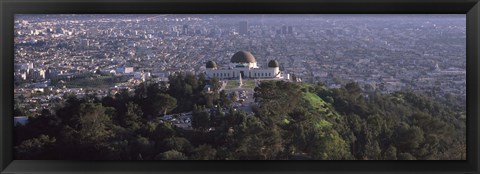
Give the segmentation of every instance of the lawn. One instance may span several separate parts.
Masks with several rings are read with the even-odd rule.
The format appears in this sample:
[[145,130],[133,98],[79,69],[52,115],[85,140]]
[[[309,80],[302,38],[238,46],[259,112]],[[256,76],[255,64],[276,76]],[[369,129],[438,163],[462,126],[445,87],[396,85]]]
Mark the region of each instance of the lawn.
[[[233,89],[238,87],[239,85],[239,80],[228,80],[227,82],[226,89]],[[242,88],[252,88],[252,90],[255,86],[255,81],[253,80],[243,80],[243,83]]]
[[244,80],[243,83],[243,87],[246,88],[254,88],[255,86],[255,81],[253,80]]
[[238,80],[227,80],[227,82],[226,89],[230,89],[237,88],[239,84]]

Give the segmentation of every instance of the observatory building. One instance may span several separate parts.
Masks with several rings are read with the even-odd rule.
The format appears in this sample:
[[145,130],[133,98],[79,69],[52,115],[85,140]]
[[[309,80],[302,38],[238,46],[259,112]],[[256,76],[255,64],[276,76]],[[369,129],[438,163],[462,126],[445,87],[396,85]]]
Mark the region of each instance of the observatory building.
[[238,79],[241,75],[241,78],[250,79],[269,79],[274,78],[279,79],[283,79],[283,73],[280,72],[279,68],[279,64],[276,60],[272,60],[268,62],[268,66],[264,68],[257,67],[257,63],[255,58],[250,52],[244,51],[239,51],[232,56],[230,63],[227,67],[221,68],[213,61],[208,61],[206,64],[206,74],[207,78],[211,78],[215,77],[221,79]]

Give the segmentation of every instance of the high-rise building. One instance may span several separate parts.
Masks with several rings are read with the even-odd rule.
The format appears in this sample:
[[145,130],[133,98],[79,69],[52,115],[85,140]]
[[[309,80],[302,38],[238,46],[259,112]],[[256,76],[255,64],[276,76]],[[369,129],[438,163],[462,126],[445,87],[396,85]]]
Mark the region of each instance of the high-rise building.
[[282,26],[282,34],[287,34],[287,26]]
[[36,69],[32,71],[31,70],[29,75],[30,77],[30,78],[34,80],[45,79],[45,70],[41,69]]
[[29,62],[27,63],[15,63],[14,66],[15,70],[26,70],[33,69],[34,67],[34,66],[33,62]]
[[248,22],[246,21],[241,21],[239,24],[239,34],[244,35],[248,35]]
[[183,35],[187,35],[188,33],[188,25],[186,24],[182,26],[184,27],[183,28],[182,33]]
[[28,62],[27,65],[27,69],[33,69],[34,67],[34,63],[32,62]]
[[84,48],[88,48],[90,45],[90,43],[88,39],[82,39],[81,42],[81,47]]
[[48,79],[51,79],[57,76],[58,76],[59,72],[59,71],[54,68],[48,68],[45,73],[45,77]]

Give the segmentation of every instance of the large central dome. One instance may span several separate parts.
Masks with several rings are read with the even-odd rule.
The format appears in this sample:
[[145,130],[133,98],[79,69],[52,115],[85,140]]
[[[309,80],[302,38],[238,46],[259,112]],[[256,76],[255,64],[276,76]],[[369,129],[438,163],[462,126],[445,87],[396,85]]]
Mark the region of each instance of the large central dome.
[[231,59],[231,63],[254,63],[256,62],[255,58],[250,52],[244,51],[239,51],[233,55]]

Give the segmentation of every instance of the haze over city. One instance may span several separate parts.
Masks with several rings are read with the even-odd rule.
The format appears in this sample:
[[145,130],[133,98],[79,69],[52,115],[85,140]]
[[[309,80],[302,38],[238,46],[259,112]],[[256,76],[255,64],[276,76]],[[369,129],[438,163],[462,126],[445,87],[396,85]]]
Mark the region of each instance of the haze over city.
[[[120,67],[133,67],[135,72],[148,72],[157,77],[165,77],[176,71],[204,72],[206,61],[212,60],[221,66],[227,64],[234,53],[241,50],[250,51],[256,58],[259,66],[265,66],[269,60],[277,60],[282,70],[311,83],[322,82],[333,87],[353,81],[390,91],[404,89],[445,94],[449,93],[465,97],[465,67],[466,55],[465,15],[17,15],[15,20],[16,26],[16,42],[15,63],[33,63],[35,70],[53,71],[37,78],[16,73],[19,79],[47,80],[54,76],[65,74],[80,74],[99,70],[103,72],[114,71]],[[240,24],[244,20],[248,28],[247,33],[241,33]]]
[[[21,138],[16,142],[18,157],[22,159],[40,159],[54,147],[70,145],[75,147],[82,141],[65,138],[71,136],[84,136],[85,145],[77,147],[102,151],[97,157],[79,153],[49,155],[47,159],[203,159],[198,155],[209,152],[205,159],[459,159],[465,159],[466,50],[466,16],[456,14],[205,14],[19,14],[15,18],[15,55],[14,75],[15,123]],[[31,154],[31,137],[52,146],[41,150],[43,155]],[[44,133],[29,135],[41,119],[54,128]],[[103,123],[94,123],[92,131],[82,128],[92,117],[106,118]],[[123,131],[136,134],[120,142]],[[171,147],[173,142],[185,143],[180,147]],[[74,120],[88,120],[79,124]],[[430,124],[439,130],[429,129]],[[258,152],[253,147],[263,147]],[[135,148],[138,143],[143,144],[140,148]],[[261,142],[257,137],[266,137]],[[96,142],[106,143],[100,146]]]

